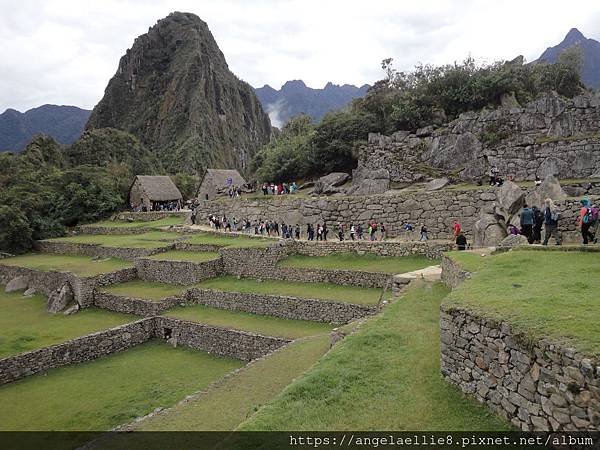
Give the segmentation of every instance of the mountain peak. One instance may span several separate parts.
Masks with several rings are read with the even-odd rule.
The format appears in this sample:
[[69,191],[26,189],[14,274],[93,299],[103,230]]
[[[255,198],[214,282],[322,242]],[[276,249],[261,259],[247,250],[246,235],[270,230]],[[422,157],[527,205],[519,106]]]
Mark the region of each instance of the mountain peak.
[[576,45],[586,40],[587,38],[576,28],[572,28],[567,34],[564,38],[563,43],[570,46]]

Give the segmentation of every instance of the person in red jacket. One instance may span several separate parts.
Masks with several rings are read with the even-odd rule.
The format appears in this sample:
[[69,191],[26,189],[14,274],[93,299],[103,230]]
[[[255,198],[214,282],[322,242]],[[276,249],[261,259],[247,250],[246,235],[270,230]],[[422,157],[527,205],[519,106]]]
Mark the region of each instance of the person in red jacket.
[[453,224],[453,234],[455,238],[458,237],[462,230],[459,222],[455,220]]

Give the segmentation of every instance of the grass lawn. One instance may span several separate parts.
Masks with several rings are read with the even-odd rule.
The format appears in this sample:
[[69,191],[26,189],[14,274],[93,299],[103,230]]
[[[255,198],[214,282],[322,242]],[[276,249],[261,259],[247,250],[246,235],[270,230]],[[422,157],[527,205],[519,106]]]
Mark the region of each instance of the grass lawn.
[[126,282],[110,285],[102,287],[102,290],[111,294],[122,296],[133,297],[157,301],[170,296],[178,295],[185,291],[188,287],[169,283],[151,282],[140,280],[134,280]]
[[74,315],[53,314],[46,312],[46,298],[41,295],[35,295],[31,298],[22,297],[22,292],[4,293],[4,286],[0,286],[0,358],[60,343],[70,339],[137,320],[135,316],[116,313],[93,308],[85,309]]
[[177,216],[171,216],[153,221],[135,221],[109,220],[86,225],[83,226],[97,227],[118,228],[129,228],[133,229],[138,228],[154,228],[177,225],[180,225],[184,223],[184,218]]
[[44,253],[32,253],[18,256],[0,259],[0,264],[23,267],[43,271],[54,271],[71,272],[77,275],[84,276],[92,276],[107,273],[126,268],[132,267],[134,263],[116,258],[112,258],[97,260],[93,260],[91,257],[79,255],[67,255]]
[[409,272],[427,267],[433,265],[439,264],[439,260],[433,260],[417,255],[401,257],[386,257],[369,254],[359,255],[355,253],[341,253],[316,257],[301,255],[293,255],[285,259],[278,264],[283,267],[318,269],[340,269],[371,272],[377,272],[395,274]]
[[182,236],[176,232],[156,231],[152,231],[141,234],[119,235],[81,235],[58,238],[47,240],[51,242],[61,242],[91,244],[98,244],[107,247],[132,248],[158,248],[167,246]]
[[354,334],[349,336],[333,349],[302,377],[295,381],[274,400],[238,428],[245,431],[264,430],[387,430],[470,431],[505,430],[509,426],[493,416],[482,406],[464,396],[458,389],[441,379],[439,361],[439,309],[442,298],[449,292],[442,284],[429,285],[417,282],[399,300],[389,305],[382,314],[371,319]]
[[244,363],[234,359],[218,357],[183,347],[174,348],[160,341],[152,341],[126,351],[85,363],[51,370],[45,375],[34,376],[0,387],[0,429],[25,431],[32,430],[107,430],[150,412],[155,408],[172,406],[187,395],[202,389],[231,370],[241,367]]
[[293,339],[325,333],[329,333],[334,327],[330,324],[300,320],[293,320],[274,317],[207,307],[203,305],[191,305],[193,306],[176,307],[163,314],[167,316],[200,323],[216,326],[251,332],[264,335]]
[[[225,291],[290,296],[367,305],[377,305],[383,289],[335,285],[330,283],[309,283],[271,280],[267,279],[260,281],[254,279],[244,278],[239,279],[232,276],[222,276],[205,280],[199,283],[196,287]],[[389,289],[384,296],[386,300],[392,295]]]
[[462,268],[469,272],[474,272],[479,270],[485,266],[491,257],[490,253],[487,249],[483,249],[480,251],[456,251],[446,252],[446,256],[459,263]]
[[176,406],[172,409],[143,421],[135,426],[135,430],[150,431],[223,431],[232,430],[249,417],[261,406],[271,400],[289,384],[312,366],[329,348],[329,336],[316,336],[295,342],[263,359],[257,361],[226,380],[216,388],[198,395],[191,401]]
[[190,237],[184,241],[185,243],[196,244],[202,244],[215,245],[239,248],[265,248],[277,241],[276,239],[262,238],[256,238],[240,235],[230,235],[211,233],[196,233],[188,235]]
[[156,260],[183,261],[199,262],[203,262],[216,259],[220,256],[217,252],[199,252],[185,251],[173,250],[169,251],[160,253],[147,257],[147,258]]
[[591,356],[600,356],[600,334],[597,327],[600,322],[600,276],[600,257],[599,253],[513,250],[508,252],[486,257],[486,263],[448,297],[446,304],[465,308],[489,317],[505,320],[529,339],[552,338]]

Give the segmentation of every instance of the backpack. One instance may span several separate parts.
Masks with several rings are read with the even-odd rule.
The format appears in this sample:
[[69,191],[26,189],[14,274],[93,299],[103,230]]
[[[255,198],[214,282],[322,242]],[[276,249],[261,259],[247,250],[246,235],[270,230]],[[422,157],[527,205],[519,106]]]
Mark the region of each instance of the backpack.
[[596,206],[592,206],[590,210],[591,214],[592,222],[593,223],[597,222],[599,217],[599,210]]
[[589,223],[593,223],[598,220],[598,210],[597,208],[593,208],[587,207],[586,212],[582,219],[583,223],[587,224]]
[[551,211],[551,213],[550,217],[552,221],[558,222],[558,221],[560,217],[560,211],[557,209],[553,210],[555,211]]

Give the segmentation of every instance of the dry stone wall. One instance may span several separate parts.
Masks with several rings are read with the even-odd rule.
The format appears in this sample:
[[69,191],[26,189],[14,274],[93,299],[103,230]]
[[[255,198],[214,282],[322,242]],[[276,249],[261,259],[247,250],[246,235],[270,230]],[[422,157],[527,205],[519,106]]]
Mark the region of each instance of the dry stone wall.
[[441,336],[441,370],[446,379],[459,386],[462,391],[473,396],[479,401],[486,404],[495,412],[510,421],[517,427],[525,431],[597,431],[600,427],[600,361],[588,358],[575,350],[544,341],[527,344],[525,339],[513,330],[509,324],[477,316],[470,312],[443,307],[440,320]]
[[45,253],[83,255],[98,258],[117,258],[132,261],[137,258],[164,252],[173,248],[173,245],[160,248],[138,248],[116,247],[109,247],[98,244],[87,244],[66,242],[38,241],[34,244],[36,251]]
[[470,277],[471,273],[465,270],[455,261],[451,257],[443,256],[441,262],[441,267],[442,271],[441,278],[446,285],[452,289],[454,289],[460,285],[463,282]]
[[372,254],[380,256],[386,256],[399,257],[415,255],[420,255],[430,259],[440,259],[444,252],[454,249],[454,244],[446,242],[407,242],[385,241],[345,241],[341,242],[289,241],[286,243],[290,253],[311,256],[324,256],[337,253],[345,253]]
[[570,100],[561,97],[555,93],[548,93],[522,107],[508,107],[461,114],[456,120],[438,127],[427,127],[412,133],[401,131],[389,136],[370,134],[367,145],[360,150],[358,171],[388,170],[392,182],[411,182],[445,174],[455,174],[464,179],[480,179],[486,176],[492,166],[496,166],[503,175],[513,175],[516,180],[533,180],[536,175],[543,179],[550,174],[563,178],[576,178],[589,177],[600,172],[600,94],[585,94]]
[[223,264],[221,258],[202,262],[157,260],[140,258],[135,260],[135,265],[139,278],[148,281],[188,285],[197,283],[205,279],[215,277],[223,273]]
[[94,293],[94,306],[104,309],[122,313],[131,314],[144,317],[150,317],[158,315],[167,310],[176,306],[188,304],[187,297],[183,294],[179,296],[172,296],[156,301],[133,297],[115,295],[97,289]]
[[290,342],[290,340],[274,337],[263,336],[248,332],[234,330],[217,327],[165,317],[155,317],[155,336],[164,339],[171,337],[178,345],[183,345],[213,354],[240,359],[244,361],[249,361],[263,356]]
[[177,216],[189,220],[191,215],[191,211],[159,211],[137,212],[126,211],[117,214],[116,219],[123,221],[147,221],[149,222],[166,218],[173,216]]
[[66,365],[80,363],[125,350],[148,340],[154,336],[154,321],[146,319],[135,322],[67,341],[60,344],[0,359],[0,384],[9,383],[31,375]]

